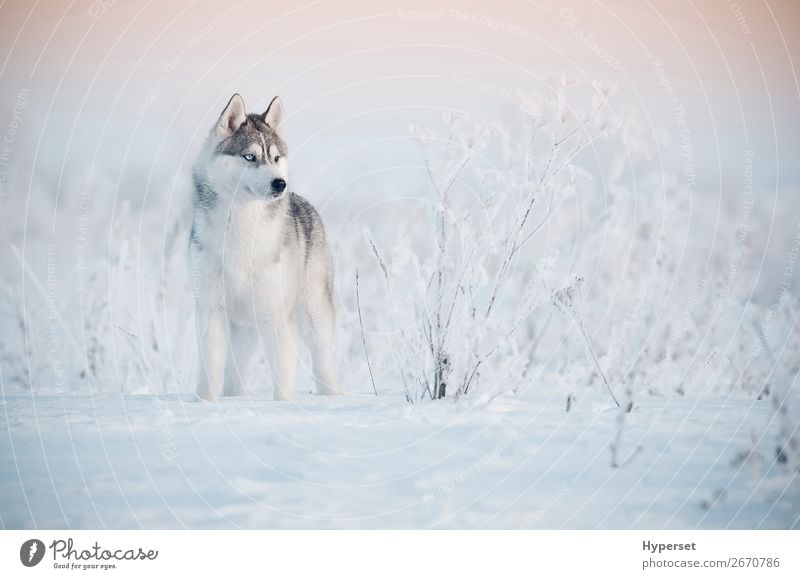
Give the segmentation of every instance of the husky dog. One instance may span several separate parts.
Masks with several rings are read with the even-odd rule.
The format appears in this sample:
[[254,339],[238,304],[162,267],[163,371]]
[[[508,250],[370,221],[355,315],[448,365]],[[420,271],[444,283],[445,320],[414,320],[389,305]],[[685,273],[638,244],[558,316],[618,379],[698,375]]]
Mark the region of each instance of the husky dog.
[[333,358],[334,319],[332,266],[321,217],[308,201],[290,190],[286,147],[283,137],[283,105],[276,96],[263,114],[246,114],[242,96],[235,94],[222,112],[193,168],[193,224],[190,237],[190,257],[197,312],[197,329],[199,344],[199,397],[214,402],[221,395],[241,395],[244,372],[255,350],[264,344],[274,379],[274,398],[281,401],[293,398],[296,366],[297,322],[302,322],[312,351],[314,374],[320,394],[336,393]]

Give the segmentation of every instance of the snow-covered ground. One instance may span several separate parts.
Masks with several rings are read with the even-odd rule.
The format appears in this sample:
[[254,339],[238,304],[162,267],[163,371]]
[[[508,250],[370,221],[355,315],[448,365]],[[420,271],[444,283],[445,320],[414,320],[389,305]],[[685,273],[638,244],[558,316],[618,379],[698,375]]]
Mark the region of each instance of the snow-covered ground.
[[[622,434],[618,468],[611,468],[610,444],[616,432],[617,414],[605,396],[586,395],[567,413],[561,398],[506,398],[407,405],[401,398],[354,395],[331,398],[303,395],[294,403],[275,403],[265,396],[225,399],[219,406],[194,401],[191,395],[151,396],[5,395],[0,412],[0,467],[1,525],[6,528],[606,528],[797,528],[799,510],[782,496],[786,479],[754,473],[737,459],[737,450],[762,433],[773,413],[767,401],[713,398],[699,400],[652,398],[631,413]],[[772,488],[754,493],[757,484]]]

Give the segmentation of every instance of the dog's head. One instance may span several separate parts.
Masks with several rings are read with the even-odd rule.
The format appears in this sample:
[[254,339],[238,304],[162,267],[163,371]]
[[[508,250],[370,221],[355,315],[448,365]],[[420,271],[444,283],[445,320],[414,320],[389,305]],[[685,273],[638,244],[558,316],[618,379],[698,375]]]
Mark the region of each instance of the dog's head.
[[279,96],[273,99],[263,114],[246,114],[243,98],[238,94],[234,94],[221,114],[212,132],[213,156],[208,172],[209,178],[225,189],[263,199],[280,199],[288,188],[288,175],[287,148],[283,138],[282,124],[283,118],[283,106]]

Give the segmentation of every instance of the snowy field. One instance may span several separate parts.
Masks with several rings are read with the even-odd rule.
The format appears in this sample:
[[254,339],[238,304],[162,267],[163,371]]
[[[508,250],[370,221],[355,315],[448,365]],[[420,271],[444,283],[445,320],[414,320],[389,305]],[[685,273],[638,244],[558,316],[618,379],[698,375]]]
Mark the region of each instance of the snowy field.
[[[163,2],[158,8],[125,2],[75,4],[58,14],[14,0],[0,5],[2,63],[0,76],[0,528],[21,528],[614,528],[800,529],[800,91],[795,72],[800,46],[797,33],[776,26],[800,18],[797,3],[770,1],[770,11],[734,3],[556,2],[487,3],[459,0],[460,11],[430,11],[427,3],[321,1],[276,11],[274,18],[251,17],[254,7],[242,2]],[[290,189],[309,198],[324,221],[335,270],[336,372],[345,394],[329,399],[312,394],[307,352],[300,349],[297,400],[274,403],[272,371],[261,356],[246,369],[247,395],[213,404],[197,401],[196,274],[186,252],[192,223],[192,164],[232,93],[242,93],[249,112],[262,112],[275,94],[285,102]]]
[[302,397],[295,403],[276,404],[266,397],[227,400],[218,405],[194,402],[187,396],[14,396],[5,397],[3,435],[0,444],[4,527],[11,528],[569,528],[579,529],[744,528],[784,528],[797,525],[797,513],[780,497],[789,481],[772,472],[764,481],[735,459],[735,449],[747,443],[750,424],[768,424],[771,412],[766,402],[721,399],[689,400],[656,399],[633,413],[621,444],[622,467],[611,469],[609,445],[615,432],[615,411],[602,396],[587,397],[568,414],[559,400],[499,398],[487,403],[442,403],[408,406],[402,400],[364,397]]

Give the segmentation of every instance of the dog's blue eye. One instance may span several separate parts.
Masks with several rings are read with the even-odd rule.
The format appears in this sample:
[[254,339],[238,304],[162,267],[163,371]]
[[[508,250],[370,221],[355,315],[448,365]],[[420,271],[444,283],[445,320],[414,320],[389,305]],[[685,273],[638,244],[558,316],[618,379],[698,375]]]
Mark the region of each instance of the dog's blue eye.
[[252,154],[248,153],[248,154],[243,155],[243,158],[249,162],[252,162],[256,160],[256,158],[254,154]]

